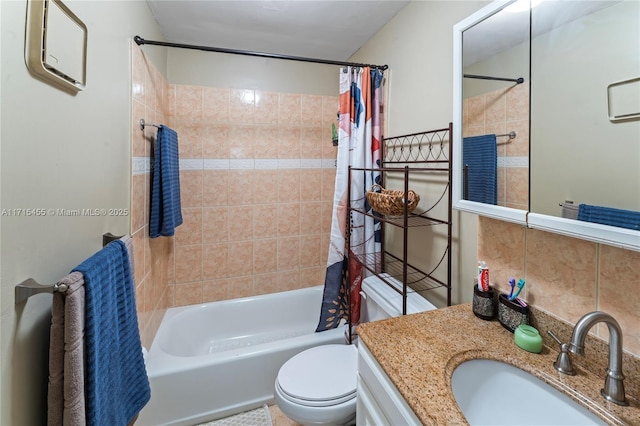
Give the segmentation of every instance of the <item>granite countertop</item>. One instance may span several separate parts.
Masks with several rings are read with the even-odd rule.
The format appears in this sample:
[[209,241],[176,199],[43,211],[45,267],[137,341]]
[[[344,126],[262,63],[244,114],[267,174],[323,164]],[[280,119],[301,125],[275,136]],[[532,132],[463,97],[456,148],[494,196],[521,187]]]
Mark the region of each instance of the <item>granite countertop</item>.
[[[631,406],[621,407],[607,401],[599,394],[604,382],[604,371],[596,375],[573,362],[577,372],[577,376],[570,376],[559,373],[553,367],[559,348],[544,346],[540,354],[526,352],[515,345],[512,333],[502,327],[498,321],[485,321],[474,316],[470,303],[358,325],[358,334],[417,416],[425,425],[468,424],[455,401],[451,388],[451,377],[454,370],[460,363],[473,359],[494,359],[503,361],[525,370],[567,394],[612,425],[640,425],[640,402],[637,395],[626,394]],[[630,379],[628,370],[623,363],[623,371],[627,377],[624,384]],[[508,402],[495,401],[498,410],[499,404]],[[638,375],[633,367],[631,375]],[[640,377],[633,377],[634,381],[639,381]]]

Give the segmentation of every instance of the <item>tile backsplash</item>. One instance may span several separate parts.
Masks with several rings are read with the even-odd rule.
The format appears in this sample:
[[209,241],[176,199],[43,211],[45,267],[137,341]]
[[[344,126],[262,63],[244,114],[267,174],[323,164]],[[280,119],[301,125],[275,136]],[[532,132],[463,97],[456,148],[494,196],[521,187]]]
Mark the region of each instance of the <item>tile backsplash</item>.
[[[640,357],[640,252],[632,251],[528,228],[515,224],[479,217],[478,240],[478,258],[486,261],[489,265],[492,284],[502,292],[509,292],[508,280],[512,277],[526,279],[523,297],[532,306],[574,325],[582,315],[592,311],[599,310],[609,313],[620,323],[623,333],[623,343],[625,351]],[[597,336],[608,341],[607,326],[599,323],[591,332]]]

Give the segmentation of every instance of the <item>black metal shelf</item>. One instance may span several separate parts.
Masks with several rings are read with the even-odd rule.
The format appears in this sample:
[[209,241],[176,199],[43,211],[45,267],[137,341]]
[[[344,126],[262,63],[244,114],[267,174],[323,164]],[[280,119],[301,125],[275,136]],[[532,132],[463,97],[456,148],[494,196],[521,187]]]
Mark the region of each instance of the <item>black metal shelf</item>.
[[[406,294],[414,292],[419,293],[440,288],[447,288],[447,305],[451,305],[452,225],[452,196],[451,192],[452,170],[452,124],[447,128],[383,139],[380,168],[349,168],[349,183],[354,172],[359,173],[380,172],[383,186],[386,178],[402,175],[405,193],[407,193],[410,177],[421,175],[426,176],[446,173],[446,177],[438,181],[442,186],[442,194],[424,208],[419,204],[414,212],[398,216],[385,216],[349,206],[349,215],[363,215],[402,230],[402,255],[394,254],[384,249],[384,225],[382,229],[383,253],[356,254],[357,260],[365,270],[375,275],[395,291],[404,297],[402,311],[406,314]],[[438,263],[428,272],[419,267],[408,263],[408,229],[413,228],[434,226],[447,225],[447,244]],[[362,253],[364,247],[353,246],[351,240],[351,229],[348,233],[349,253]],[[434,207],[446,201],[446,219],[433,212],[440,211]],[[446,279],[440,279],[435,277],[446,275]],[[442,266],[446,267],[446,271],[441,271]]]

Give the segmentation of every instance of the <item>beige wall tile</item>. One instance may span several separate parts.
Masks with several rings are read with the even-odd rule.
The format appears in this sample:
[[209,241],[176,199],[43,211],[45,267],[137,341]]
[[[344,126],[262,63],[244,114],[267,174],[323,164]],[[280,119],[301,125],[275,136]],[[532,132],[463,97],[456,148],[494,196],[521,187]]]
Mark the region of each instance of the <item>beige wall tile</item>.
[[[321,231],[322,219],[322,203],[318,201],[319,202],[305,202],[300,204],[300,234],[302,235],[319,234]],[[332,214],[328,213],[329,217]]]
[[230,277],[247,276],[252,274],[254,269],[253,262],[253,241],[243,241],[239,242],[229,242],[228,269],[228,273]]
[[176,246],[175,250],[176,274],[176,283],[182,283],[198,281],[202,280],[202,266],[203,262],[202,251],[202,245],[195,245],[191,246]]
[[180,195],[182,207],[201,207],[203,202],[203,171],[180,171]]
[[525,82],[511,87],[507,90],[506,98],[507,116],[507,121],[528,120],[529,110],[528,106],[529,104],[529,82]]
[[229,122],[231,123],[254,124],[255,104],[255,94],[253,90],[235,89],[230,89],[229,118]]
[[229,241],[242,241],[254,239],[254,233],[253,229],[254,217],[253,218],[254,210],[252,205],[245,205],[241,206],[229,206],[229,218],[232,219],[228,221],[229,227]]
[[131,212],[131,228],[134,233],[145,225],[145,209],[149,199],[146,196],[145,185],[146,183],[144,175],[136,175],[132,177],[132,189]]
[[322,128],[318,126],[319,127],[306,127],[301,129],[300,144],[300,157],[307,159],[318,159],[322,158]]
[[287,203],[289,204],[280,203],[278,206],[277,221],[278,219],[278,237],[284,237],[297,236],[300,232],[300,203]]
[[253,171],[249,170],[230,170],[228,173],[229,176],[228,181],[228,201],[229,205],[242,205],[251,204],[254,196],[253,193],[254,188],[253,185]]
[[300,148],[301,131],[300,127],[296,125],[290,125],[280,124],[278,131],[278,158],[285,159],[295,159],[300,158],[301,146]]
[[253,199],[253,204],[269,204],[278,202],[278,170],[255,170],[252,175]]
[[496,90],[485,95],[485,124],[500,123],[504,123],[506,119],[506,107],[505,90]]
[[277,271],[277,241],[274,237],[269,239],[257,239],[253,241],[253,273],[258,274],[273,273]]
[[597,269],[596,244],[541,231],[529,230],[527,234],[527,248],[526,252],[527,266],[527,298],[539,308],[556,314],[561,318],[570,322],[576,322],[582,315],[595,309]]
[[203,281],[202,286],[202,298],[204,303],[224,300],[228,298],[229,288],[229,280],[225,278],[216,280]]
[[279,284],[278,279],[278,275],[274,272],[275,273],[257,274],[253,274],[253,290],[256,295],[274,293],[282,291]]
[[487,218],[479,217],[478,259],[487,262],[490,270],[490,282],[496,288],[504,292],[510,288],[508,282],[510,278],[525,278],[525,266],[523,256],[525,244],[524,234],[525,230],[521,225],[502,222]]
[[205,87],[203,91],[203,112],[202,116],[205,121],[212,123],[220,123],[227,124],[229,120],[230,90],[225,88],[219,88]]
[[285,291],[297,289],[302,288],[300,280],[300,272],[297,268],[292,270],[279,271],[277,274],[278,285],[281,291]]
[[279,170],[277,176],[278,202],[282,203],[299,202],[300,200],[300,169],[286,169],[284,170]]
[[322,201],[322,193],[319,189],[319,187],[322,183],[322,169],[304,169],[300,171],[300,201],[304,202],[307,201]]
[[278,238],[278,248],[277,246],[278,256],[277,263],[278,271],[297,270],[300,264],[300,248],[299,237],[295,236],[296,237],[286,237]]
[[228,291],[227,298],[231,299],[251,296],[254,294],[253,283],[253,275],[246,275],[244,276],[236,276],[229,278]]
[[279,98],[278,93],[259,91],[261,90],[255,90],[255,113],[254,120],[256,124],[278,124]]
[[301,98],[299,94],[279,93],[279,123],[283,125],[292,126],[300,126],[301,110]]
[[221,279],[229,276],[229,269],[228,265],[229,259],[229,245],[226,243],[210,244],[206,244],[202,246],[203,252],[203,279],[208,280]]
[[183,208],[182,211],[183,223],[175,229],[175,242],[177,246],[193,245],[198,244],[202,244],[202,217],[203,213],[201,207],[197,207],[193,208]]
[[175,289],[175,306],[181,306],[197,304],[202,303],[202,282],[196,282],[194,283],[176,284]]
[[278,158],[278,126],[276,125],[266,124],[268,125],[262,125],[256,126],[254,138],[255,138],[255,143],[254,150],[256,159],[274,159]]
[[321,244],[322,240],[320,234],[314,235],[306,235],[300,237],[300,267],[303,268],[318,267],[321,263]]
[[[640,354],[640,252],[636,252],[608,246],[600,245],[599,265],[598,309],[611,314],[620,324],[624,334],[623,343],[625,349],[635,354]],[[608,340],[608,330],[603,326],[598,329],[598,333],[603,339]]]
[[230,158],[230,151],[231,147],[230,140],[230,128],[228,124],[224,124],[203,122],[201,126],[202,128],[202,157],[206,159],[226,159]]
[[278,228],[278,204],[265,204],[263,205],[254,205],[253,224],[255,238],[260,238],[258,239],[276,237]]
[[234,124],[229,127],[229,158],[234,159],[253,159],[255,154],[254,141],[255,134],[253,125],[239,124]]
[[314,95],[306,95],[302,94],[300,99],[301,111],[301,125],[306,126],[322,126],[322,115],[323,109],[322,100],[322,96]]
[[220,207],[207,207],[203,209],[202,224],[202,240],[204,244],[227,242],[229,239],[229,207],[222,206]]
[[176,101],[174,116],[177,120],[198,121],[202,120],[203,100],[203,91],[202,87],[181,85],[176,85],[175,97]]
[[229,172],[226,170],[203,170],[203,207],[223,206],[227,206],[229,202],[228,197],[229,186],[228,179]]

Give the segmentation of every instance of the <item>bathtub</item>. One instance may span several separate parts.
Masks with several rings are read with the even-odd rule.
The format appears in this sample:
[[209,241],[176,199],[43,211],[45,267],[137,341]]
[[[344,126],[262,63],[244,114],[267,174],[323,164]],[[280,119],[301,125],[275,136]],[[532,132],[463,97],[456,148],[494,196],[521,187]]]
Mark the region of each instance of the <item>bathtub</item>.
[[165,314],[146,360],[146,364],[151,386],[151,400],[142,411],[136,425],[191,425],[208,420],[220,418],[251,409],[273,402],[274,383],[280,366],[294,355],[308,348],[324,344],[345,343],[344,327],[318,333],[314,332],[319,319],[323,285],[310,288],[169,309]]

